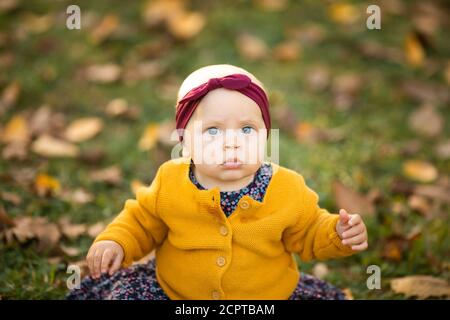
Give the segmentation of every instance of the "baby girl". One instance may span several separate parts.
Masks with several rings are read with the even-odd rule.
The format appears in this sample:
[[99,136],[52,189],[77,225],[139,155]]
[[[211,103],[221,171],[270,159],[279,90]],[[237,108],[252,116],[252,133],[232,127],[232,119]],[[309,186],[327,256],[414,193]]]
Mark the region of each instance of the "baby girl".
[[[152,183],[148,186],[139,188],[135,199],[127,200],[122,211],[95,240],[88,253],[87,260],[91,275],[83,280],[80,288],[70,292],[68,299],[345,299],[343,292],[328,283],[298,271],[294,254],[298,254],[302,261],[319,260],[348,256],[368,248],[366,227],[360,216],[341,209],[339,214],[332,214],[318,206],[318,195],[307,186],[301,174],[270,161],[264,161],[264,152],[271,127],[268,98],[261,82],[245,69],[229,65],[212,65],[196,70],[185,79],[179,90],[176,108],[176,125],[183,156],[165,162],[159,167]],[[144,264],[132,264],[155,249],[155,258]]]

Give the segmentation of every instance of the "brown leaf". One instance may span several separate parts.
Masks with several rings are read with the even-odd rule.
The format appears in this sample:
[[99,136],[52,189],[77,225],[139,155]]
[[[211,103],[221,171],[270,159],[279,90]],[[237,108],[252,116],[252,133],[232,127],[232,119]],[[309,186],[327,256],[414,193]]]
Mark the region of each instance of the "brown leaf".
[[20,205],[22,202],[22,200],[20,196],[16,193],[5,191],[1,191],[0,194],[1,194],[1,198],[5,201],[12,203],[16,206]]
[[391,287],[394,292],[403,294],[409,297],[417,297],[420,299],[425,299],[431,297],[450,297],[450,287],[447,281],[444,279],[423,275],[413,275],[400,278],[396,278],[391,280]]
[[385,259],[395,262],[399,262],[402,260],[404,252],[408,249],[409,245],[409,241],[402,236],[398,235],[393,235],[386,238],[383,242],[381,256]]
[[446,140],[438,143],[435,148],[435,152],[437,156],[441,159],[450,159],[450,140]]
[[0,206],[0,231],[3,224],[4,225],[12,227],[16,225],[15,224],[13,220],[8,216],[3,206],[1,204]]
[[104,125],[102,119],[97,117],[87,117],[85,118],[81,118],[74,121],[70,123],[64,133],[65,138],[71,142],[75,142],[75,143],[84,141],[88,140],[92,138],[96,135],[102,130]]
[[36,153],[42,156],[47,157],[76,157],[79,153],[79,149],[77,146],[62,140],[58,139],[46,134],[39,137],[32,145],[32,150]]
[[80,249],[76,247],[72,247],[66,246],[61,244],[59,247],[60,250],[66,255],[70,257],[75,257],[80,255],[81,251]]
[[9,109],[16,104],[16,102],[18,99],[21,89],[21,88],[20,84],[16,81],[14,81],[6,87],[3,91],[1,95],[0,102],[0,116],[2,115]]
[[122,175],[121,171],[119,167],[115,165],[111,166],[103,169],[91,171],[89,175],[93,182],[103,182],[108,184],[115,185],[119,184],[122,180]]
[[322,262],[319,262],[314,265],[312,272],[315,277],[321,279],[325,279],[325,278],[329,273],[329,269],[326,264]]
[[106,225],[104,222],[99,222],[95,224],[88,227],[87,229],[87,233],[90,237],[94,238],[96,237],[105,229]]
[[56,224],[48,222],[47,217],[17,217],[14,221],[16,225],[15,227],[5,230],[3,235],[7,242],[8,243],[12,243],[15,239],[20,244],[24,243],[30,240],[34,239],[38,240],[37,252],[41,252],[45,250],[52,250],[59,242],[61,235],[59,230]]
[[334,103],[337,110],[347,110],[352,107],[355,103],[356,98],[360,91],[364,82],[363,77],[357,74],[351,73],[347,73],[338,76],[333,79],[332,88]]
[[122,70],[119,65],[110,63],[111,64],[93,65],[88,67],[85,71],[85,78],[89,81],[97,83],[109,83],[114,82],[118,80],[121,74]]
[[148,26],[155,26],[162,23],[165,23],[174,17],[178,16],[180,14],[184,11],[184,2],[179,0],[152,0],[147,2],[144,7],[143,14],[144,23]]
[[425,183],[434,181],[438,177],[438,173],[436,168],[430,163],[425,161],[419,160],[409,160],[403,163],[403,174],[410,179]]
[[86,233],[87,229],[86,225],[84,224],[76,224],[72,223],[68,217],[63,217],[59,219],[58,223],[61,229],[61,233],[66,237],[71,240],[77,239],[77,238]]
[[79,188],[75,190],[70,190],[66,189],[62,191],[60,197],[64,200],[74,204],[85,204],[93,201],[94,197],[92,194],[83,189]]
[[284,62],[290,62],[298,60],[298,59],[300,55],[300,46],[298,42],[293,40],[288,40],[277,45],[273,50],[273,54],[276,60],[278,60]]
[[408,199],[408,205],[414,210],[418,211],[424,216],[431,216],[431,211],[432,207],[431,204],[428,199],[422,196],[416,195],[411,195]]
[[288,6],[290,1],[286,0],[254,0],[255,5],[259,8],[265,11],[270,12],[279,12],[285,10]]
[[439,135],[442,131],[444,123],[442,116],[439,114],[433,106],[429,104],[425,104],[420,108],[412,113],[409,118],[409,124],[410,128],[419,134],[428,137],[435,137]]
[[359,214],[362,216],[371,216],[375,214],[375,207],[367,198],[356,191],[351,189],[338,181],[334,181],[332,184],[332,190],[334,197],[337,206],[346,210],[352,214]]
[[312,67],[307,71],[306,76],[306,80],[310,88],[315,91],[322,91],[326,89],[330,83],[330,78],[331,78],[330,74],[329,69],[323,66],[314,66],[316,67]]
[[248,34],[242,34],[236,39],[236,44],[238,51],[240,55],[249,60],[260,60],[264,58],[268,55],[268,48],[265,42],[261,39],[255,36]]
[[299,122],[297,125],[295,135],[298,142],[303,143],[310,143],[331,142],[335,142],[343,139],[344,137],[343,132],[338,128],[328,129],[315,127],[313,124],[306,122]]
[[421,196],[427,197],[435,200],[444,202],[448,204],[450,204],[450,189],[443,186],[437,185],[418,185],[414,187],[413,191],[416,195]]
[[404,93],[407,96],[413,100],[419,102],[429,103],[435,105],[446,104],[450,102],[450,91],[445,85],[437,84],[415,80],[406,80],[401,85],[401,89]]

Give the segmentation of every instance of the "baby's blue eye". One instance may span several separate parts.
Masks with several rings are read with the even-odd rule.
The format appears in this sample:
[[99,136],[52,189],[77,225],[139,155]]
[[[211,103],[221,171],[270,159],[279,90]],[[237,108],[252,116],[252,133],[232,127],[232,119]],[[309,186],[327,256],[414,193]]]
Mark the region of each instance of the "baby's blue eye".
[[208,128],[207,131],[210,135],[214,135],[218,134],[219,131],[218,128],[214,127],[210,127],[212,128]]
[[249,126],[246,126],[242,128],[242,132],[246,134],[250,134],[253,129],[253,128]]

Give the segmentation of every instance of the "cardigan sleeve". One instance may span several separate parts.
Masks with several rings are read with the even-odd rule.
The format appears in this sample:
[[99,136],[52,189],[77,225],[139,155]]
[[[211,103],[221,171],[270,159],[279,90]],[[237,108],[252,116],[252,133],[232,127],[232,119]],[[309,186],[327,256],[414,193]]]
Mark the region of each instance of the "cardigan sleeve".
[[138,188],[135,199],[128,199],[118,216],[108,225],[104,231],[97,236],[94,242],[105,240],[111,240],[120,244],[124,251],[124,259],[122,263],[122,267],[127,267],[134,261],[140,259],[162,243],[167,234],[168,229],[165,223],[157,214],[157,206],[158,194],[161,186],[162,166],[158,170],[154,179],[150,185]]
[[339,215],[330,213],[325,209],[319,207],[318,203],[319,199],[318,195],[305,184],[303,177],[299,174],[300,180],[299,213],[298,218],[295,224],[287,228],[283,234],[283,241],[288,252],[299,253],[300,258],[304,261],[308,261],[312,259],[322,260],[347,256],[351,255],[356,252],[349,246],[343,245],[339,236],[336,230],[336,225],[339,219]]

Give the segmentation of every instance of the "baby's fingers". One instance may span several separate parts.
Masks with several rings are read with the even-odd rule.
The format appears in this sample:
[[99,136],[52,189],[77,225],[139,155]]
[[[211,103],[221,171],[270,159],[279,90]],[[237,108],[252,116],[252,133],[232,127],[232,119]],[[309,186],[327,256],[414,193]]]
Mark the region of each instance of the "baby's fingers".
[[121,254],[117,254],[111,267],[109,271],[109,275],[111,275],[117,271],[120,267],[123,259],[123,255]]
[[345,245],[358,245],[362,243],[367,240],[365,233],[360,233],[356,235],[356,236],[342,240],[342,243]]
[[362,251],[368,248],[368,243],[369,242],[365,241],[364,242],[358,245],[355,245],[351,246],[352,250],[357,251]]
[[342,235],[344,239],[352,237],[364,232],[365,227],[364,224],[360,223],[352,227],[344,232],[343,233]]
[[114,256],[114,254],[110,249],[106,249],[103,253],[102,259],[101,262],[101,273],[104,273],[108,271],[110,263],[111,263]]

